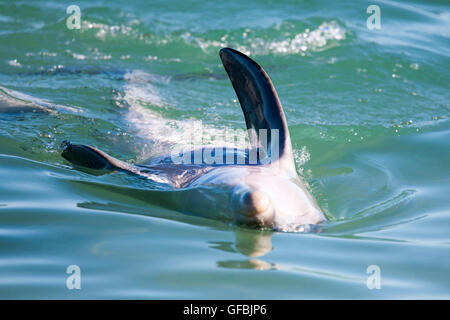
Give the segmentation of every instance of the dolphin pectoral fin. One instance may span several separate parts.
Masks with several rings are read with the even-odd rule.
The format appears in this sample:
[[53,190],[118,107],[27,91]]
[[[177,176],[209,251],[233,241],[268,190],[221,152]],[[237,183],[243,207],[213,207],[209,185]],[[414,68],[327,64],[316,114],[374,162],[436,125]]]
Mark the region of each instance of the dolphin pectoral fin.
[[[282,107],[275,89],[269,77],[261,66],[247,56],[240,52],[230,48],[224,48],[220,50],[220,57],[238,98],[243,111],[247,128],[257,134],[250,135],[250,140],[253,148],[257,148],[264,144],[269,154],[271,150],[276,150],[277,154],[271,154],[272,157],[276,157],[282,163],[284,168],[295,172],[295,168],[292,153],[292,147],[288,128],[285,116]],[[267,135],[266,142],[260,135],[261,129],[266,129]]]
[[72,144],[68,141],[64,141],[61,146],[63,150],[61,155],[67,160],[72,163],[76,165],[91,169],[100,170],[120,170],[131,171],[132,166],[126,163],[114,158],[99,150],[93,147],[84,145],[78,145]]
[[63,150],[61,155],[70,162],[75,165],[90,169],[112,171],[121,171],[143,177],[156,183],[164,183],[176,187],[172,180],[163,173],[168,173],[170,168],[166,168],[162,167],[153,169],[149,167],[141,166],[135,166],[119,160],[93,147],[85,145],[78,145],[72,144],[68,141],[64,141],[61,146]]

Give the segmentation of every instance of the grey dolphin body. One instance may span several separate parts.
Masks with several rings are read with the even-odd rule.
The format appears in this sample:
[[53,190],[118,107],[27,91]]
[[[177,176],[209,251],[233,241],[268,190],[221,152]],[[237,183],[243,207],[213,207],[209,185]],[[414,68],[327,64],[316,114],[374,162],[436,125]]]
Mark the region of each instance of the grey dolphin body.
[[306,230],[297,226],[311,226],[322,222],[325,218],[317,204],[306,188],[295,169],[289,132],[283,110],[275,90],[269,77],[259,65],[247,56],[233,49],[225,48],[220,51],[221,59],[240,102],[245,118],[247,129],[255,133],[249,136],[253,149],[258,149],[261,144],[260,132],[265,129],[271,132],[275,129],[277,135],[267,134],[265,138],[268,145],[267,150],[276,150],[277,154],[273,161],[251,164],[247,161],[250,150],[241,151],[246,159],[244,164],[229,164],[213,165],[204,163],[194,164],[176,164],[168,157],[151,165],[131,165],[116,159],[99,150],[89,146],[66,143],[62,155],[67,160],[77,165],[94,169],[123,171],[147,178],[157,182],[168,183],[174,190],[183,191],[173,198],[173,206],[188,208],[190,213],[211,218],[219,218],[243,224],[282,230],[292,230],[291,226],[296,226],[296,230]]

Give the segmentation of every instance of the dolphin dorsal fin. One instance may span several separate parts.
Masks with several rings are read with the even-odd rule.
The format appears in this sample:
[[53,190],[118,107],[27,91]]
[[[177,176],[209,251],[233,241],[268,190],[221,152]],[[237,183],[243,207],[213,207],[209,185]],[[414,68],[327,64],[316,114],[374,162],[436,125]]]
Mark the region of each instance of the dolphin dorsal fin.
[[[284,169],[290,172],[296,172],[292,154],[292,146],[285,116],[282,107],[275,89],[267,73],[254,61],[244,54],[236,50],[229,48],[224,48],[220,50],[220,57],[238,98],[245,118],[247,129],[254,130],[255,135],[250,135],[250,141],[253,147],[258,147],[260,144],[260,129],[267,129],[267,147],[270,148],[274,143],[278,142],[278,163]],[[271,129],[278,129],[278,141],[274,141],[271,134]]]

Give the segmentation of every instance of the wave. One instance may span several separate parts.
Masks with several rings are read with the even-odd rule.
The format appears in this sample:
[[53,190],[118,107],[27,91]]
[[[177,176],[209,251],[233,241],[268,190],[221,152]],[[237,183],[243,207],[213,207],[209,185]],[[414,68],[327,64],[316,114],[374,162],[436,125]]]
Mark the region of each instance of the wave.
[[26,111],[43,112],[61,111],[71,113],[79,113],[83,111],[79,108],[71,107],[53,103],[47,100],[35,97],[13,90],[0,86],[0,112],[8,113],[13,112],[13,113]]
[[314,29],[307,28],[301,32],[277,32],[284,36],[280,37],[267,39],[263,34],[280,28],[280,26],[274,26],[266,30],[257,30],[245,29],[242,33],[238,34],[226,33],[218,39],[208,39],[204,37],[193,35],[189,32],[181,35],[187,44],[199,46],[203,51],[209,53],[211,48],[215,53],[218,48],[227,47],[233,47],[240,51],[249,55],[254,54],[258,55],[273,54],[303,54],[307,51],[322,51],[335,45],[340,41],[346,39],[347,30],[334,21],[325,21]]

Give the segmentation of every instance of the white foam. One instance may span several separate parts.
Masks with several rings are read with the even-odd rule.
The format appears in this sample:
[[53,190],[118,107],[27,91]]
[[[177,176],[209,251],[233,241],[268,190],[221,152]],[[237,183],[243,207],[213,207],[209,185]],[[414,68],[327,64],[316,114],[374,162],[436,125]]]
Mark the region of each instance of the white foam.
[[186,42],[193,43],[199,46],[202,50],[206,52],[210,49],[215,49],[225,47],[232,47],[248,55],[255,54],[303,54],[307,51],[318,51],[323,50],[334,41],[340,41],[346,39],[346,30],[333,20],[328,22],[324,22],[315,29],[311,30],[307,29],[300,33],[290,36],[286,35],[283,39],[275,40],[249,35],[250,30],[246,30],[238,41],[244,44],[236,44],[235,42],[228,40],[228,34],[221,37],[220,40],[211,40],[207,39],[187,33],[183,34],[182,37]]
[[123,24],[117,25],[113,25],[111,26],[106,24],[93,22],[86,20],[82,20],[81,29],[82,32],[93,30],[98,31],[95,35],[98,39],[104,40],[108,37],[115,37],[119,35],[132,36],[134,31],[132,27]]
[[21,68],[22,66],[22,65],[17,59],[13,59],[13,60],[8,61],[8,64],[11,66]]
[[330,41],[335,40],[337,41],[345,39],[346,31],[335,22],[323,22],[317,29],[310,31],[307,28],[303,33],[296,34],[294,38],[280,41],[276,41],[269,43],[267,47],[270,52],[281,53],[288,53],[292,54],[304,52],[308,50],[319,50],[327,45]]

